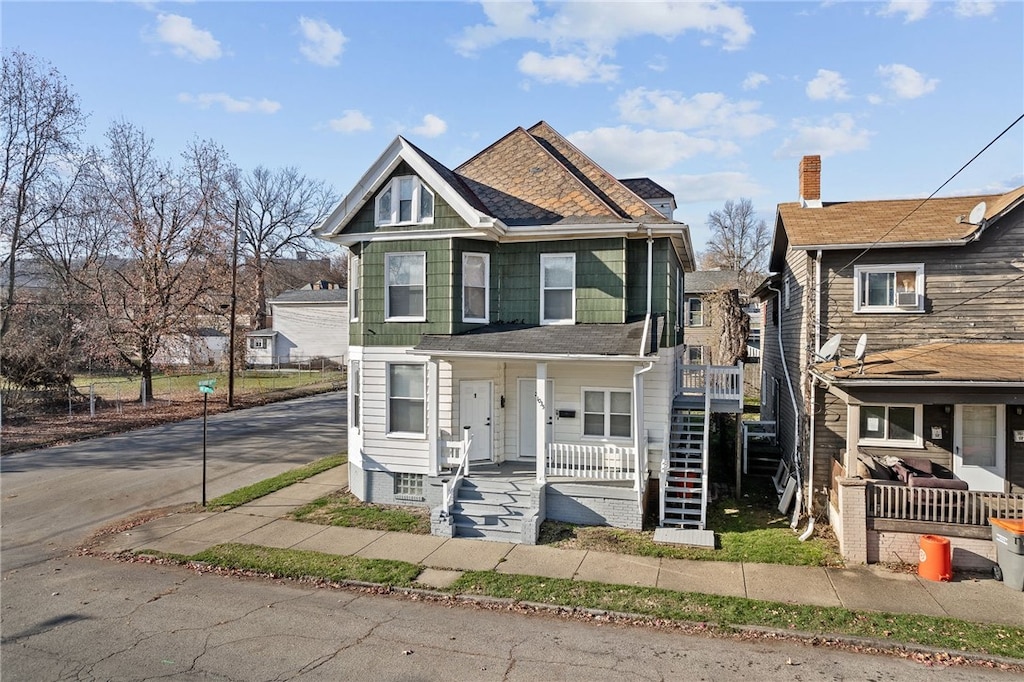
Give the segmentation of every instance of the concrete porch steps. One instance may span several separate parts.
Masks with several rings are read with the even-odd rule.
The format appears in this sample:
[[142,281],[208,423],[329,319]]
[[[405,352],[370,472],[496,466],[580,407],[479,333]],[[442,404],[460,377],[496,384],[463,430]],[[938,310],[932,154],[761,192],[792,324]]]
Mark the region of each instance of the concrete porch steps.
[[521,542],[523,518],[531,513],[531,490],[521,488],[518,482],[492,479],[466,478],[461,481],[452,510],[452,520],[455,537],[473,538],[516,543]]

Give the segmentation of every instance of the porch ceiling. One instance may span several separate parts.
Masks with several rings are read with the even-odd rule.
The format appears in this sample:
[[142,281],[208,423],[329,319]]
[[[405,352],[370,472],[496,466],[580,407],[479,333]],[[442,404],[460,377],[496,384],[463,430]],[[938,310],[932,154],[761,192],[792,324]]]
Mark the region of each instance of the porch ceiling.
[[947,384],[989,384],[1024,385],[1024,342],[1010,343],[936,343],[897,349],[866,355],[863,374],[858,374],[858,362],[852,358],[843,358],[840,363],[842,370],[834,370],[835,364],[831,361],[815,365],[811,371],[826,382],[851,387],[859,385],[887,385],[891,386],[933,384],[937,386]]
[[[492,357],[505,355],[578,356],[637,359],[644,328],[644,320],[622,324],[586,324],[537,326],[515,325],[489,325],[458,335],[424,335],[414,351],[435,355],[456,354]],[[652,319],[651,338],[660,338],[663,319]],[[645,352],[650,352],[650,341],[645,346]]]

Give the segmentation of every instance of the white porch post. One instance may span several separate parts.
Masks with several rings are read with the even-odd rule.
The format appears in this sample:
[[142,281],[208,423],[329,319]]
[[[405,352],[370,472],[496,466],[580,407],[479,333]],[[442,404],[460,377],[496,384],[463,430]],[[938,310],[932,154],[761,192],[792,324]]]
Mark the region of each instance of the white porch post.
[[427,384],[426,389],[427,397],[426,431],[428,442],[428,465],[431,476],[438,476],[440,472],[438,445],[440,435],[439,422],[439,373],[438,362],[437,358],[431,358],[427,364]]
[[[634,371],[633,402],[634,400],[633,417],[634,450],[636,454],[634,490],[641,490],[641,478],[646,470],[646,446],[647,434],[645,425],[644,404],[644,378],[642,374]],[[645,458],[641,462],[641,457]]]
[[536,402],[535,406],[536,414],[535,427],[536,449],[536,477],[537,483],[542,484],[546,483],[546,448],[547,444],[546,439],[547,411],[545,403],[546,397],[546,384],[547,378],[546,363],[536,363]]

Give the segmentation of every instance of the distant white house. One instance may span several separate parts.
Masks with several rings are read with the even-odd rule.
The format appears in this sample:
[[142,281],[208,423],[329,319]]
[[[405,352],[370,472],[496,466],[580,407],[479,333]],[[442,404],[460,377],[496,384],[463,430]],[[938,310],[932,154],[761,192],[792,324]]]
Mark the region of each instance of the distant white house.
[[228,335],[217,329],[210,327],[203,327],[193,331],[163,336],[160,348],[154,356],[153,361],[156,366],[218,365],[225,360],[228,344]]
[[329,282],[319,281],[302,288],[285,292],[269,301],[271,328],[247,332],[247,364],[256,367],[305,362],[320,359],[343,365],[348,351],[349,321],[347,291]]

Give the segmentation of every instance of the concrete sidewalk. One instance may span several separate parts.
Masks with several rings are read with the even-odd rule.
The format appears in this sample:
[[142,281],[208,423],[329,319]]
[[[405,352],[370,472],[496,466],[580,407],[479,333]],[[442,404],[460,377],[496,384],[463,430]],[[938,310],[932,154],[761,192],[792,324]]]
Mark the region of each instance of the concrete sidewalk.
[[877,566],[830,568],[652,558],[613,553],[535,546],[316,525],[281,518],[295,508],[347,486],[347,467],[338,467],[229,511],[177,514],[160,518],[106,539],[99,549],[106,551],[149,550],[191,555],[217,544],[230,542],[404,561],[425,567],[417,581],[426,587],[446,588],[465,571],[478,570],[630,585],[812,605],[837,606],[853,609],[953,617],[969,621],[1024,626],[1024,592],[1016,591],[991,578],[968,575],[946,583],[925,580],[914,574],[894,573]]

